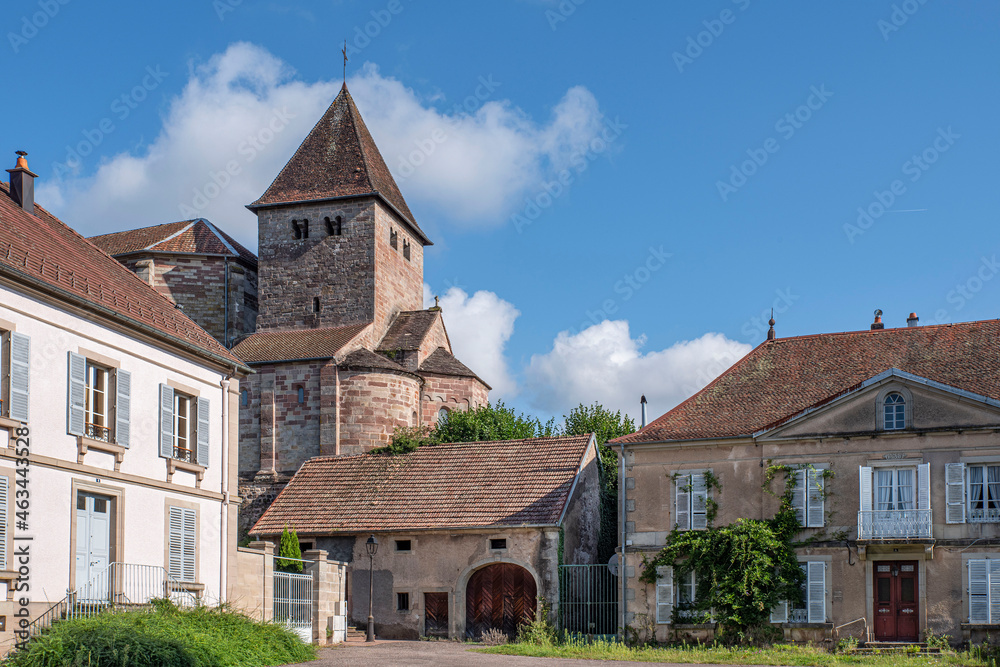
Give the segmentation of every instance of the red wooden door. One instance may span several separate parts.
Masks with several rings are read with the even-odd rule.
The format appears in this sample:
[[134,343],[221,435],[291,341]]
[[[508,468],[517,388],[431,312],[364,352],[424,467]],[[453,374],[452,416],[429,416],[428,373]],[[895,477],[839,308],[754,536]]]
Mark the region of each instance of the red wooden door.
[[424,596],[425,612],[425,635],[430,636],[443,637],[447,638],[449,634],[448,627],[448,592],[425,592]]
[[877,561],[875,565],[874,583],[875,601],[875,639],[879,641],[917,641],[919,627],[917,562],[913,561],[901,561],[895,562]]
[[491,629],[498,629],[512,639],[516,637],[520,625],[533,619],[536,606],[536,584],[530,573],[522,567],[508,563],[497,563],[483,568],[474,573],[467,586],[466,597],[467,607],[466,638],[477,639],[485,632]]

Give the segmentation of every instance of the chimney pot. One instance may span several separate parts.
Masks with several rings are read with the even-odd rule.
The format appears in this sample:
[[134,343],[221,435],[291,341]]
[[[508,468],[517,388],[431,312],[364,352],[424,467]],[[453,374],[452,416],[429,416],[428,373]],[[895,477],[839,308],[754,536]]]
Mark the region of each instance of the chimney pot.
[[907,327],[914,327],[918,326],[919,320],[915,312],[911,312],[907,320]]
[[18,156],[15,167],[7,170],[10,175],[10,194],[16,204],[29,214],[34,214],[34,196],[33,183],[37,175],[31,172],[28,168],[25,151],[15,151]]
[[876,309],[874,322],[871,326],[871,330],[880,330],[884,329],[884,325],[882,322],[882,312],[880,309]]

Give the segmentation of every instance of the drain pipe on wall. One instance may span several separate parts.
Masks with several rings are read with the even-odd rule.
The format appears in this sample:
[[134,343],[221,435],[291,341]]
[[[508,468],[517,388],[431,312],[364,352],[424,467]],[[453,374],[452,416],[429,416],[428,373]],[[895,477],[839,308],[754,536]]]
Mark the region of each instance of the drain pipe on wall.
[[[219,596],[220,602],[225,602],[229,598],[227,589],[228,583],[227,577],[228,555],[228,521],[229,499],[228,479],[229,419],[229,386],[233,375],[228,375],[221,381],[222,393],[222,421],[221,488],[222,496],[220,526],[220,591]],[[232,372],[235,374],[235,367]]]

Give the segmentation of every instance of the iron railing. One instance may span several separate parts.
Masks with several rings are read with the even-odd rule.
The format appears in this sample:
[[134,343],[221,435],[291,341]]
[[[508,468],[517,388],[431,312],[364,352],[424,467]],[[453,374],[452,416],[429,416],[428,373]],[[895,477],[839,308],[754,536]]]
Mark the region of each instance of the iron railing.
[[302,574],[274,571],[273,621],[282,624],[297,632],[307,642],[312,642],[313,600],[313,578],[311,574]]
[[573,634],[594,635],[615,635],[618,630],[618,599],[616,578],[604,563],[596,565],[563,565],[559,567],[560,599],[558,614],[559,626],[562,631]]
[[889,510],[858,511],[858,539],[866,540],[871,539],[928,538],[932,537],[931,509]]
[[1000,522],[1000,508],[970,508],[969,512],[968,521],[974,523],[993,523]]
[[110,442],[111,431],[109,427],[88,422],[85,425],[85,435],[90,438],[106,442]]
[[173,458],[179,460],[187,462],[194,462],[194,450],[175,446],[174,451]]

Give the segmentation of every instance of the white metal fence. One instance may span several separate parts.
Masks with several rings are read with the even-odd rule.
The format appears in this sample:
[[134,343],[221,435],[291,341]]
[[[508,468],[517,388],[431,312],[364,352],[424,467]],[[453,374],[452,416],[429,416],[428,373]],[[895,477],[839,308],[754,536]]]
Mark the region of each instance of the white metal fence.
[[912,509],[910,510],[888,510],[858,511],[858,539],[921,538],[931,538],[932,532],[931,509]]
[[302,574],[274,571],[274,595],[273,620],[288,627],[295,632],[307,643],[311,643],[313,639],[312,632],[313,612],[313,578],[311,574]]

